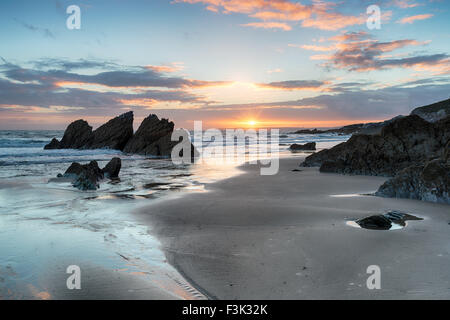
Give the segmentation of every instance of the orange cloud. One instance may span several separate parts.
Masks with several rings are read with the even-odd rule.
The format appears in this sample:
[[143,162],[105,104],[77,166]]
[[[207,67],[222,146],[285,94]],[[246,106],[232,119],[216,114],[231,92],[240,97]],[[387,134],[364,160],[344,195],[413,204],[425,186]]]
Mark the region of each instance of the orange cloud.
[[423,14],[419,15],[411,16],[403,18],[396,22],[403,24],[411,24],[415,22],[415,21],[428,19],[434,16],[432,15],[434,14]]
[[301,48],[307,50],[322,52],[328,52],[333,50],[337,48],[334,46],[327,46],[309,45],[300,45],[290,44],[287,46]]
[[404,9],[409,8],[416,7],[420,5],[417,3],[409,3],[409,0],[394,0],[393,3],[394,5]]
[[285,23],[275,22],[256,22],[254,23],[242,24],[241,26],[251,27],[255,28],[272,29],[281,29],[285,31],[288,31],[292,29],[293,28]]
[[362,15],[358,17],[356,16],[346,16],[339,13],[334,12],[318,11],[314,18],[309,18],[302,21],[302,26],[307,27],[312,27],[317,28],[323,30],[335,31],[346,27],[356,25],[360,25],[366,22],[366,18]]
[[140,98],[136,99],[119,99],[118,102],[124,105],[131,106],[140,106],[144,107],[149,108],[153,106],[158,103],[158,100],[147,98]]
[[267,71],[268,74],[276,73],[280,73],[284,71],[283,70],[279,68],[275,68],[277,69],[272,69]]
[[163,72],[170,73],[179,71],[184,69],[183,63],[179,62],[175,62],[168,65],[157,65],[159,66],[153,65],[148,65],[144,67],[147,69],[152,70],[156,72],[163,73]]
[[284,30],[291,30],[292,27],[282,22],[302,21],[302,26],[317,28],[324,30],[335,30],[354,25],[366,23],[364,15],[356,16],[348,16],[334,11],[336,5],[333,3],[327,3],[319,1],[314,1],[309,5],[304,5],[300,3],[287,0],[184,0],[176,0],[173,2],[181,2],[193,4],[200,3],[206,5],[207,10],[218,12],[222,9],[222,13],[237,13],[246,14],[250,17],[265,21],[264,23],[260,22],[245,24],[242,26],[250,26],[268,29],[277,28]]
[[255,84],[259,87],[262,88],[279,90],[296,91],[327,91],[326,85],[331,83],[327,81],[307,80],[289,80],[287,81]]

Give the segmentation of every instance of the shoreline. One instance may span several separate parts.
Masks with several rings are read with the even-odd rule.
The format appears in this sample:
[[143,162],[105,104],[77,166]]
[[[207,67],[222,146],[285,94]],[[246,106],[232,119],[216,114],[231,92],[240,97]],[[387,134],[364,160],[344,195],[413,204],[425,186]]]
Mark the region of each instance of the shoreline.
[[[399,299],[450,298],[450,291],[443,285],[450,269],[449,225],[448,206],[412,200],[383,198],[362,195],[376,190],[386,179],[382,177],[320,174],[316,168],[298,168],[302,157],[280,158],[280,172],[274,176],[259,176],[259,165],[246,165],[239,167],[243,174],[205,185],[206,193],[194,194],[150,205],[134,213],[159,240],[169,263],[194,287],[211,299]],[[422,217],[424,221],[413,221],[401,230],[380,231],[352,228],[346,222],[389,210],[398,210]],[[382,290],[367,290],[366,285],[366,267],[373,264],[381,266],[382,275]]]

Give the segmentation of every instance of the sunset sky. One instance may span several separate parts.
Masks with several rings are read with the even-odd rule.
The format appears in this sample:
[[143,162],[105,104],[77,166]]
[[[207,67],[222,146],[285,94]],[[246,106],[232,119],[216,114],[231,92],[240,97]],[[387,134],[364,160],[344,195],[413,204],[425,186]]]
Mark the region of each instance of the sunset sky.
[[[1,0],[0,5],[0,129],[64,129],[71,121],[82,118],[95,127],[112,117],[130,110],[135,111],[136,127],[142,118],[151,113],[173,120],[177,127],[192,128],[194,120],[203,120],[205,127],[240,127],[257,126],[280,127],[331,127],[353,123],[383,120],[401,114],[407,114],[415,107],[450,98],[450,0],[321,1],[255,0],[106,0],[102,1],[24,0]],[[366,8],[374,3],[381,8],[381,30],[368,30]],[[68,5],[78,5],[81,9],[81,30],[69,30],[66,26]]]

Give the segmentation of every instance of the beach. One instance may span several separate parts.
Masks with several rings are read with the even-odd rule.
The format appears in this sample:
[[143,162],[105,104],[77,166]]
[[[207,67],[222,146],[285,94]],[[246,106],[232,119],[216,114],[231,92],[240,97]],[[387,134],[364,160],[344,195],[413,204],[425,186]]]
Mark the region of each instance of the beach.
[[[203,295],[192,287],[189,282],[168,262],[160,242],[151,231],[151,226],[137,218],[133,213],[154,203],[171,203],[177,198],[205,192],[204,186],[241,174],[238,163],[211,165],[197,163],[193,165],[174,165],[170,160],[132,155],[109,149],[81,150],[43,150],[44,145],[54,136],[62,137],[63,131],[0,131],[0,240],[0,299],[205,299]],[[64,180],[54,179],[58,173],[63,173],[74,162],[85,163],[96,160],[103,168],[112,157],[121,157],[122,167],[118,181],[102,180],[98,190],[80,191]],[[280,151],[282,156],[293,155],[287,148],[291,143],[302,143],[309,140],[317,141],[319,148],[327,148],[345,140],[349,137],[330,134],[312,136],[292,134],[281,139]],[[81,268],[81,290],[69,290],[66,281],[70,275],[65,271],[71,264]],[[293,154],[300,158],[303,153]]]
[[[450,299],[449,271],[450,267],[450,218],[448,205],[413,200],[381,198],[370,195],[387,179],[382,177],[341,175],[320,173],[318,168],[301,168],[302,157],[280,159],[280,171],[274,176],[260,176],[259,165],[243,165],[241,175],[205,185],[206,192],[186,195],[178,198],[151,204],[134,212],[137,219],[149,227],[150,233],[157,237],[168,260],[189,283],[209,299]],[[419,221],[409,221],[403,229],[385,231],[362,229],[349,226],[347,222],[373,215],[386,213],[391,210],[398,210],[424,219]],[[377,265],[381,272],[381,288],[369,290],[366,284],[368,278],[367,267]]]

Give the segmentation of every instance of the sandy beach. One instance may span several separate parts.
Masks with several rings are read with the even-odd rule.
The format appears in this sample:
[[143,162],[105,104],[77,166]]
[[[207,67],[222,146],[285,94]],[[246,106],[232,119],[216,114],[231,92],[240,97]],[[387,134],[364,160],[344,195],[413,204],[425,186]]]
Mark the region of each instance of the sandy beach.
[[[160,240],[169,262],[197,289],[212,299],[450,299],[448,278],[450,271],[450,218],[448,205],[436,204],[413,200],[391,199],[362,195],[373,192],[384,182],[386,178],[318,173],[318,168],[298,168],[302,158],[280,159],[280,172],[273,176],[261,176],[257,165],[242,166],[243,174],[226,180],[206,185],[207,193],[193,194],[151,205],[135,213]],[[384,231],[362,229],[349,226],[346,222],[375,214],[381,214],[390,210],[398,210],[425,219],[421,221],[409,221],[404,229]],[[378,265],[381,271],[381,289],[369,290],[365,284],[369,275],[366,271],[369,265]]]

